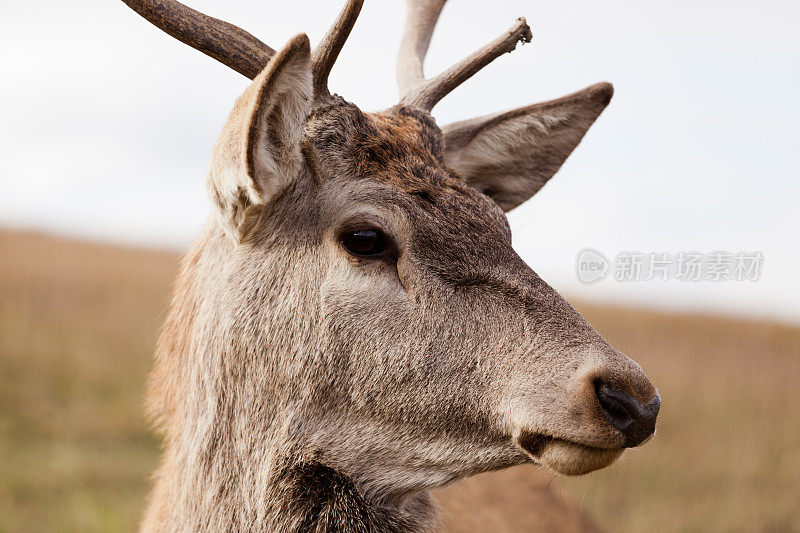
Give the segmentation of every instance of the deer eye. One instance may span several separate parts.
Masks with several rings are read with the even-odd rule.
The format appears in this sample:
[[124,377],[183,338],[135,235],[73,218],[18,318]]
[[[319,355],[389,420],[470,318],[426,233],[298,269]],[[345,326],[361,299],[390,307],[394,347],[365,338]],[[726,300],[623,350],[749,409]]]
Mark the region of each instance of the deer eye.
[[352,231],[341,234],[340,241],[345,250],[352,255],[362,257],[380,255],[385,251],[386,245],[386,239],[383,233],[377,230],[371,229]]

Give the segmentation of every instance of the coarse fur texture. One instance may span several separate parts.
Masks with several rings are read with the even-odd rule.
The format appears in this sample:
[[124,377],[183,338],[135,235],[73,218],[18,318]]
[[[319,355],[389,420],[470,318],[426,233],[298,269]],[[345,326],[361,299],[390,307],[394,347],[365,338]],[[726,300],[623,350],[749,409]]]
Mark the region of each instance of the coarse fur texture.
[[[584,473],[611,464],[628,445],[625,434],[611,422],[595,391],[599,383],[640,404],[657,406],[658,394],[637,364],[613,348],[514,252],[505,212],[536,193],[561,165],[611,98],[610,86],[600,85],[549,103],[458,124],[441,131],[427,111],[402,104],[380,113],[365,113],[336,95],[315,99],[309,39],[300,34],[274,55],[236,104],[214,150],[207,183],[216,210],[184,259],[164,329],[159,341],[148,396],[148,410],[164,439],[164,449],[142,531],[392,532],[433,530],[437,511],[428,490],[480,472],[533,462],[567,475]],[[386,251],[373,257],[355,256],[342,246],[342,235],[367,228],[386,235]]]

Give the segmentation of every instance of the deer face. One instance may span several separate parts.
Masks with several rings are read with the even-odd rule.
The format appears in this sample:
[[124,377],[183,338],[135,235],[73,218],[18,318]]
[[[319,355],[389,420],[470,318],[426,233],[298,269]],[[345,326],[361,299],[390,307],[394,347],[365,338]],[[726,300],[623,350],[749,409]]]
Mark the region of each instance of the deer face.
[[[244,31],[168,0],[125,2],[166,31],[254,79],[236,105],[214,150],[208,184],[217,215],[189,258],[181,282],[184,299],[174,305],[154,383],[177,381],[153,396],[162,418],[195,419],[195,427],[167,430],[169,439],[190,438],[184,449],[204,443],[209,455],[227,448],[231,464],[253,461],[240,455],[289,445],[292,457],[312,458],[354,477],[365,490],[401,495],[474,473],[532,460],[565,474],[579,474],[608,465],[627,447],[639,445],[652,435],[661,399],[638,366],[606,343],[576,311],[526,265],[513,250],[505,213],[535,194],[558,169],[611,99],[611,85],[601,83],[560,99],[438,128],[428,112],[439,99],[499,55],[530,39],[530,29],[522,18],[506,33],[449,70],[427,81],[422,76],[422,62],[444,0],[409,0],[409,16],[398,65],[401,104],[385,112],[368,114],[327,91],[327,75],[360,9],[362,0],[351,0],[313,55],[307,37],[299,34],[277,53]],[[181,395],[204,407],[190,418]],[[193,347],[193,356],[170,356],[177,345]]]
[[[608,87],[602,86],[519,113],[441,132],[428,113],[404,105],[369,115],[335,96],[313,104],[308,42],[298,37],[274,58],[240,99],[218,143],[212,164],[210,187],[219,212],[223,252],[214,260],[224,262],[225,278],[208,281],[222,303],[214,329],[236,323],[235,332],[219,333],[245,346],[240,376],[261,368],[279,395],[268,401],[281,403],[294,439],[313,456],[372,483],[410,490],[440,485],[460,476],[532,460],[565,474],[583,473],[610,464],[627,447],[639,445],[652,434],[660,399],[637,364],[609,346],[573,308],[529,268],[511,248],[511,234],[503,209],[517,204],[544,184],[526,174],[498,179],[530,164],[546,169],[557,168],[609,100]],[[535,143],[541,157],[515,159],[514,142]]]

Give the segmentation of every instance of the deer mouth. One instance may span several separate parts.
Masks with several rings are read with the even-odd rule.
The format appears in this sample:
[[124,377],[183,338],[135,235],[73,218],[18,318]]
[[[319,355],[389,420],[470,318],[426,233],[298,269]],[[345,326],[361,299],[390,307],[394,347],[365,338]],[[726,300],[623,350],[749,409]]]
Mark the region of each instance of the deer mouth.
[[623,452],[625,447],[615,447],[605,448],[540,434],[523,433],[518,439],[518,444],[532,459],[535,463],[545,466],[562,475],[581,475],[611,465]]

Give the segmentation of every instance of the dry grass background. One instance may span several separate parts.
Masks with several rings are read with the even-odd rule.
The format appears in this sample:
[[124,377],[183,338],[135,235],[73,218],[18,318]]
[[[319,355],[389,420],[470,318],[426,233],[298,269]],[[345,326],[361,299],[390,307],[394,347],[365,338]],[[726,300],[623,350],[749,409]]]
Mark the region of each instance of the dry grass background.
[[[576,479],[558,479],[540,470],[522,467],[469,479],[437,494],[445,509],[446,524],[452,531],[566,531],[593,530],[593,522],[610,531],[800,531],[800,328],[770,323],[582,306],[581,310],[614,345],[638,359],[662,392],[663,406],[657,438],[641,449],[634,450],[609,469]],[[86,244],[36,235],[0,231],[0,531],[130,531],[136,527],[147,488],[147,477],[159,455],[157,442],[147,431],[141,413],[144,379],[176,266],[175,254]]]

